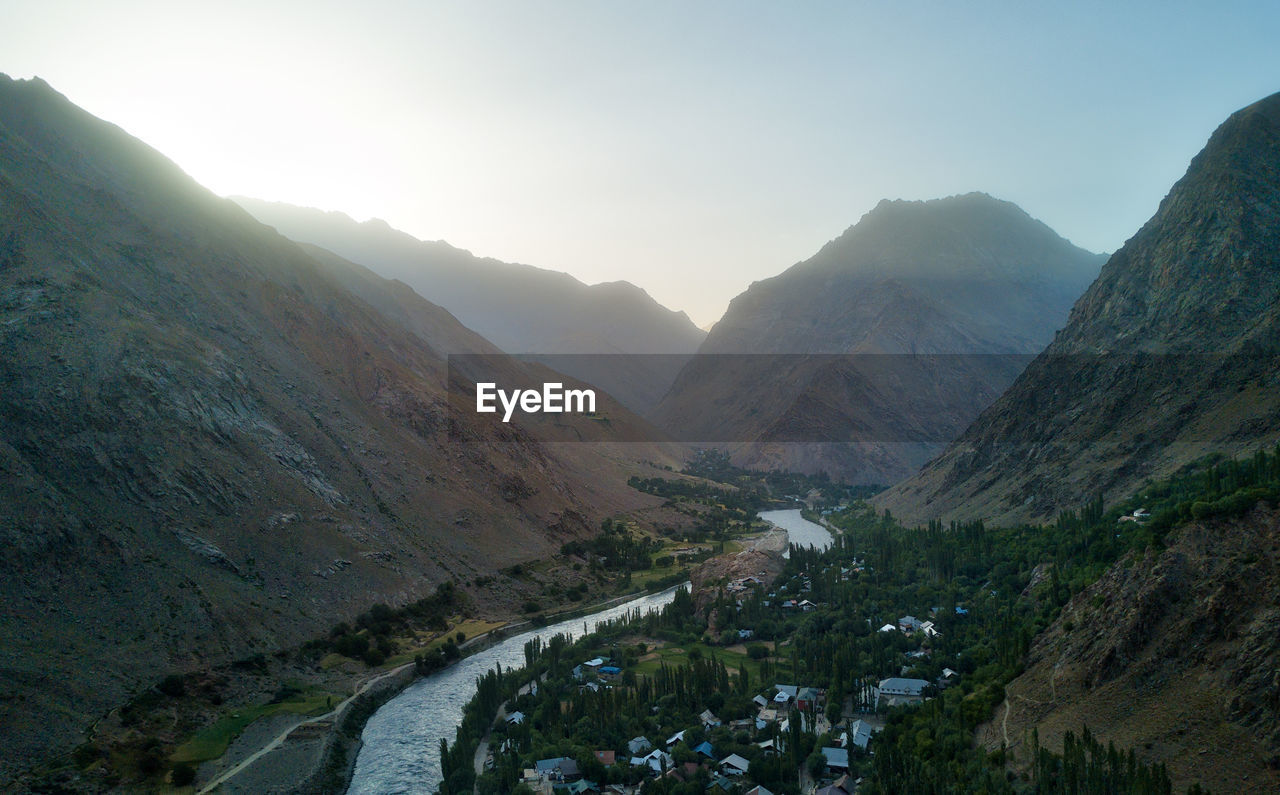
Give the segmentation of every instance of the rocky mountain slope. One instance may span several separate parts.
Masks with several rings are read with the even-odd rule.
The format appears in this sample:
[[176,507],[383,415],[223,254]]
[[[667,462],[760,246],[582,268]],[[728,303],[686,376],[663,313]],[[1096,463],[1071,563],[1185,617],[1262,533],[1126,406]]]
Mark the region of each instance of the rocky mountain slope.
[[1276,357],[1280,330],[1280,94],[1238,111],[1221,125],[1170,192],[1153,218],[1108,261],[1098,278],[1073,308],[1068,325],[995,404],[919,474],[877,500],[905,519],[984,517],[1004,521],[1048,517],[1099,493],[1111,499],[1210,451],[1239,453],[1280,438],[1280,384]]
[[320,246],[387,277],[404,282],[423,296],[445,308],[506,352],[517,354],[553,354],[544,360],[554,368],[604,388],[633,410],[646,414],[662,396],[689,355],[693,353],[706,335],[683,313],[664,308],[640,288],[625,281],[587,285],[565,273],[478,257],[441,241],[423,242],[376,219],[360,224],[343,214],[235,196],[234,200],[259,219],[292,239]]
[[[599,445],[549,445],[450,407],[443,356],[455,352],[496,353],[495,347],[410,290],[336,258],[321,261],[192,181],[159,153],[74,106],[43,82],[0,78],[0,415],[0,737],[0,785],[23,764],[78,743],[88,723],[171,671],[211,665],[299,642],[376,602],[403,603],[450,579],[464,584],[505,564],[554,552],[565,538],[592,532],[600,516],[646,499],[626,487],[627,455]],[[605,399],[605,410],[617,429],[641,422]]]
[[1007,701],[979,732],[979,741],[994,750],[1005,744],[1021,765],[1028,761],[1033,728],[1041,745],[1060,752],[1065,731],[1079,733],[1084,725],[1104,741],[1136,749],[1145,762],[1164,762],[1178,792],[1195,782],[1211,782],[1213,791],[1273,793],[1280,789],[1280,636],[1274,630],[1280,615],[1280,512],[1260,506],[1243,518],[1192,523],[1175,532],[1162,551],[1124,558],[1065,607],[1059,619],[1033,642],[1026,671],[1006,687]]
[[979,193],[925,202],[884,201],[812,258],[739,294],[654,413],[655,421],[686,440],[737,442],[737,463],[837,473],[855,482],[888,483],[909,475],[958,433],[1011,382],[1032,355],[1042,349],[1065,320],[1068,309],[1096,274],[1101,258],[1072,245],[1015,206]]

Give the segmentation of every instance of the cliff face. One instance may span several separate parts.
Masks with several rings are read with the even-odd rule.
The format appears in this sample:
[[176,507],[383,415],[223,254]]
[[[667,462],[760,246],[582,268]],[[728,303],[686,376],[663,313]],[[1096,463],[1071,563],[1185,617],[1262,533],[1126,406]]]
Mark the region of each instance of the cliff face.
[[1237,112],[1220,126],[1151,219],[1109,262],[1073,309],[1067,326],[1006,393],[921,473],[877,500],[905,519],[984,516],[1004,521],[1046,517],[1095,495],[1117,496],[1210,451],[1234,453],[1273,443],[1280,431],[1280,392],[1276,356],[1280,339],[1280,114],[1280,94]]
[[1175,533],[1161,552],[1123,559],[1071,601],[1054,624],[1034,641],[1026,671],[1006,688],[1007,702],[979,732],[979,740],[993,750],[1006,743],[1018,761],[1028,761],[1031,732],[1036,729],[1041,744],[1060,752],[1063,734],[1086,725],[1101,741],[1134,748],[1147,762],[1165,762],[1178,791],[1195,782],[1214,782],[1214,791],[1271,793],[1280,788],[1280,686],[1280,636],[1275,631],[1280,601],[1280,512],[1260,507],[1242,519],[1190,524]]
[[1095,275],[1101,259],[1075,247],[1013,205],[978,193],[927,202],[883,202],[811,259],[752,287],[736,298],[655,412],[655,421],[685,439],[739,442],[738,463],[830,471],[857,482],[890,483],[910,474],[952,439],[1015,378],[1030,356],[1040,351],[1064,321],[1069,307]]
[[[155,151],[75,107],[42,82],[0,78],[0,445],[0,737],[0,782],[19,765],[78,742],[87,723],[171,671],[207,666],[296,643],[378,602],[404,603],[449,578],[464,583],[512,562],[554,552],[566,537],[591,532],[601,510],[616,510],[625,499],[623,465],[576,444],[566,454],[447,406],[445,353],[497,353],[492,345],[413,293],[342,261],[319,262],[229,202],[210,195]],[[626,426],[625,414],[613,406],[614,422]]]

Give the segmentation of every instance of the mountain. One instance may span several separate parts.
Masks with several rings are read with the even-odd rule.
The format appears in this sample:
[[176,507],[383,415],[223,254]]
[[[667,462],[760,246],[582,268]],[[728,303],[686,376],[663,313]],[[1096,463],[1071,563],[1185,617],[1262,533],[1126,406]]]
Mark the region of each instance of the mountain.
[[1277,696],[1280,637],[1275,631],[1280,593],[1280,513],[1261,504],[1239,518],[1196,520],[1174,531],[1157,550],[1128,554],[1067,603],[1057,621],[1037,636],[1029,652],[1025,671],[1005,687],[1006,701],[978,734],[978,742],[993,751],[1005,747],[1020,767],[1029,761],[1033,729],[1041,746],[1060,751],[1066,730],[1079,734],[1083,725],[1105,742],[1136,749],[1143,762],[1166,764],[1176,793],[1197,782],[1211,783],[1214,792],[1273,793],[1280,789],[1280,701]]
[[[446,385],[451,378],[466,387],[466,374],[445,371],[448,353],[485,354],[518,378],[562,377],[501,356],[495,346],[407,288],[331,255],[319,259],[198,185],[156,151],[76,107],[42,81],[0,78],[0,424],[0,737],[0,786],[24,764],[80,742],[87,724],[170,673],[224,663],[299,643],[378,602],[402,605],[449,579],[464,587],[505,565],[555,553],[566,538],[586,536],[603,517],[636,502],[624,480],[633,467],[605,445],[547,444],[518,429],[479,419]],[[620,434],[652,438],[653,430],[602,395],[602,412]],[[575,440],[580,430],[564,423],[554,429]],[[586,433],[607,426],[586,421]],[[664,460],[647,447],[639,455]]]
[[1032,354],[1042,349],[1065,319],[1071,305],[1097,273],[1102,259],[1073,245],[1011,203],[976,193],[925,202],[884,201],[810,259],[739,294],[653,414],[656,422],[684,440],[736,443],[735,460],[743,464],[837,473],[854,482],[889,483],[910,475],[956,435],[1010,384]]
[[920,474],[878,498],[880,503],[904,519],[981,516],[1000,521],[1045,518],[1100,494],[1112,499],[1209,452],[1237,454],[1280,439],[1280,396],[1276,355],[1280,329],[1280,94],[1233,113],[1216,131],[1143,228],[1109,259],[1099,276],[1072,310],[1068,324],[1007,392]]
[[[565,273],[478,257],[442,242],[423,242],[376,219],[359,224],[344,214],[234,196],[242,207],[289,238],[319,246],[368,267],[385,277],[402,281],[421,295],[442,306],[509,354],[548,354],[543,360],[553,367],[604,389],[638,413],[647,413],[663,395],[688,356],[695,351],[706,335],[683,313],[664,308],[640,288],[624,281],[587,285]],[[655,356],[621,356],[617,354],[663,354]]]

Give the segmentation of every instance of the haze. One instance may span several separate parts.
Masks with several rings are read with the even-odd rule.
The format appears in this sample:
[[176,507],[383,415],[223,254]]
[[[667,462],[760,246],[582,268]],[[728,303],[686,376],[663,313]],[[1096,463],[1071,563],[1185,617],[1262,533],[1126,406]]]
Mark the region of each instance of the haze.
[[1015,202],[1079,245],[1098,251],[1115,249],[1146,220],[1215,126],[1233,110],[1280,89],[1280,14],[1271,3],[954,3],[554,2],[425,3],[223,3],[198,8],[166,3],[0,3],[0,72],[44,78],[74,101],[160,149],[212,190],[378,217],[423,239],[442,239],[486,256],[568,271],[586,282],[627,279],[705,326],[747,285],[811,254],[885,197],[916,199],[980,190]]

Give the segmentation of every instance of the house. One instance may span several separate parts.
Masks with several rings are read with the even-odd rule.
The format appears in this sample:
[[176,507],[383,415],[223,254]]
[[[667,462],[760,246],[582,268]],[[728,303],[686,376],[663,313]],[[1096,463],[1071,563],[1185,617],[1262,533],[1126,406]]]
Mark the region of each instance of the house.
[[598,750],[594,752],[594,754],[597,760],[606,767],[610,767],[616,763],[616,752],[613,750]]
[[779,694],[787,696],[787,700],[795,698],[799,690],[798,686],[791,685],[775,684],[775,688]]
[[606,665],[599,668],[599,674],[606,676],[616,676],[620,674],[621,670],[618,666]]
[[753,703],[757,704],[758,707],[764,708],[768,706],[769,702],[763,695],[758,694],[752,698]]
[[817,604],[807,599],[798,602],[798,607],[804,612],[810,612],[818,606]]
[[670,747],[684,740],[684,737],[687,730],[681,730],[667,739],[665,745]]
[[885,623],[879,630],[879,632],[888,632],[897,631],[897,626],[891,623]]
[[641,757],[632,757],[630,763],[634,766],[647,766],[655,773],[661,774],[664,769],[671,769],[674,765],[674,760],[671,755],[659,749],[655,749],[645,756]]
[[936,630],[934,622],[930,621],[921,623],[921,629],[927,637],[937,637],[942,634]]
[[721,725],[721,720],[708,709],[702,712],[699,716],[699,718],[705,728],[710,729]]
[[731,754],[719,763],[722,770],[729,775],[741,775],[746,773],[749,768],[749,762],[744,758],[736,754]]
[[574,795],[579,795],[583,793],[600,793],[599,786],[594,782],[588,780],[582,779],[567,785],[561,790]]
[[522,712],[516,711],[507,716],[506,721],[508,724],[519,725],[523,723],[525,716]]
[[944,668],[942,672],[941,678],[944,680],[949,680],[958,677],[959,673],[954,670],[949,668]]
[[848,733],[849,743],[865,751],[875,730],[872,726],[865,721],[860,719],[853,722]]
[[746,791],[745,795],[775,795],[769,790],[762,786],[756,786],[751,789]]
[[737,634],[739,639],[749,639],[753,637],[754,633],[752,629],[739,629]]
[[922,622],[914,616],[909,615],[898,618],[898,626],[899,630],[905,633],[920,631],[922,626]]
[[955,613],[958,615],[968,615],[968,610],[958,605],[955,609]]
[[540,777],[545,780],[558,781],[567,781],[576,780],[582,776],[575,760],[568,757],[559,757],[550,759],[538,760],[535,764],[535,768]]
[[881,681],[876,689],[875,700],[877,708],[919,703],[924,700],[924,690],[929,684],[926,680],[907,678],[889,678]]
[[580,680],[585,676],[583,665],[579,664],[572,669],[572,674],[575,679]]
[[713,747],[709,741],[704,741],[693,749],[697,753],[712,759],[715,758]]
[[780,738],[777,740],[772,739],[760,742],[756,744],[765,754],[770,755],[783,752],[785,751],[785,742]]
[[643,754],[653,748],[652,744],[645,736],[638,736],[628,742],[627,747],[629,752],[634,756]]
[[828,768],[835,770],[848,771],[848,750],[841,748],[828,746],[821,749],[821,753],[825,757]]
[[843,775],[830,785],[816,790],[815,795],[853,795],[856,791],[856,783],[850,780],[849,774]]
[[818,701],[821,695],[821,691],[816,688],[810,687],[804,687],[799,689],[796,695],[796,704],[799,709],[806,710],[815,708]]
[[585,667],[594,671],[605,665],[606,661],[602,658],[596,657],[581,664]]

